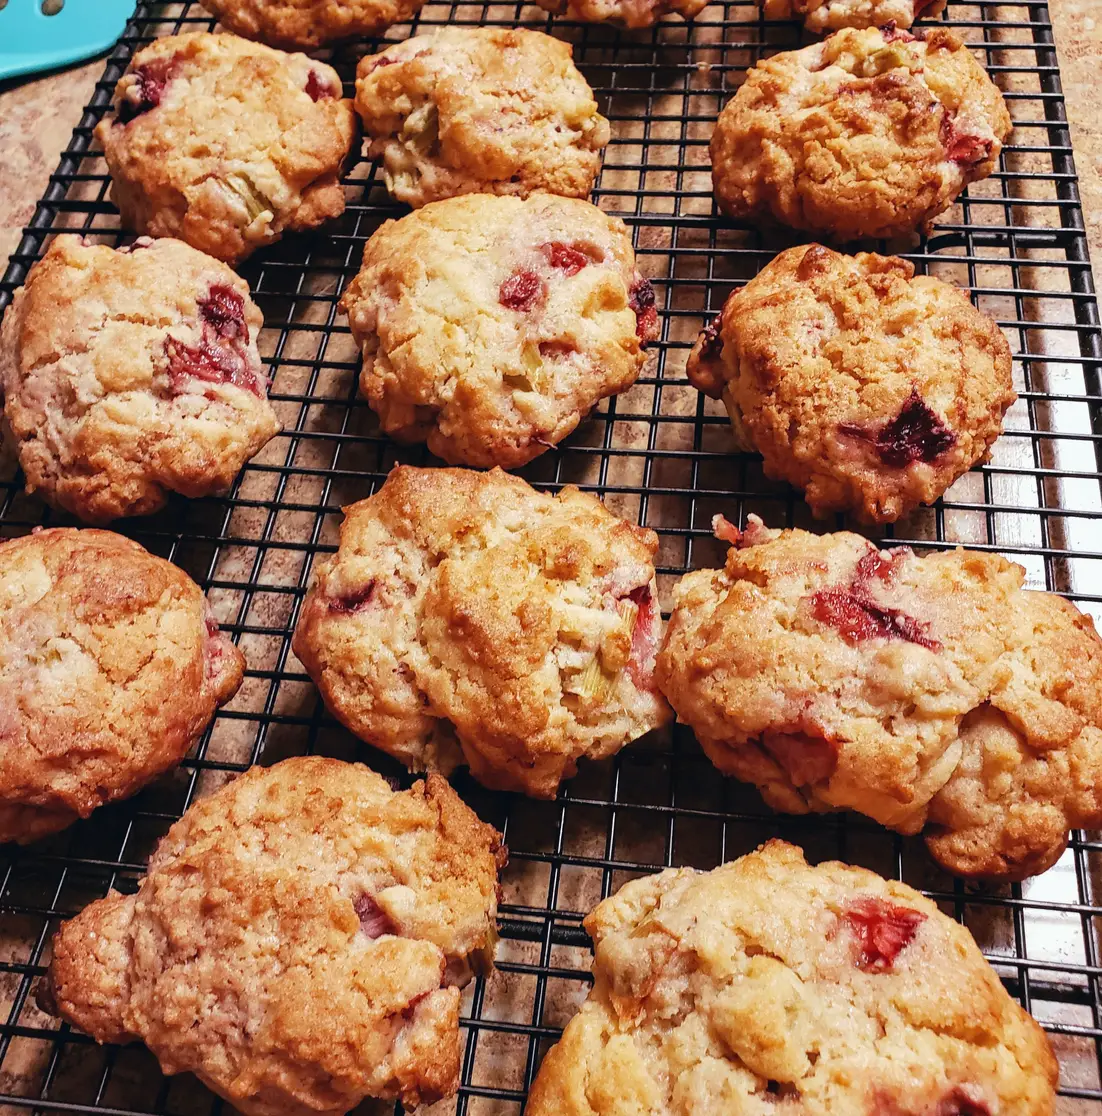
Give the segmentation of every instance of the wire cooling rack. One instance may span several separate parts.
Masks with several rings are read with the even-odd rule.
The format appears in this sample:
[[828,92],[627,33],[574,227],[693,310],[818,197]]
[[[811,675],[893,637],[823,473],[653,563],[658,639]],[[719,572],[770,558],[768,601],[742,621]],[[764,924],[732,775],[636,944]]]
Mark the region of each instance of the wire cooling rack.
[[[154,843],[192,800],[250,765],[308,751],[361,759],[406,782],[408,776],[334,724],[290,651],[289,641],[315,554],[333,551],[341,505],[371,494],[395,462],[426,459],[388,443],[355,392],[357,353],[335,303],[374,227],[401,211],[388,201],[370,162],[349,176],[347,214],[314,236],[288,238],[242,267],[266,318],[260,345],[274,378],[272,398],[286,429],[248,466],[229,499],[175,503],[156,517],[117,525],[197,578],[249,660],[245,684],[181,769],[138,796],[27,850],[0,849],[0,1104],[6,1112],[205,1114],[221,1104],[191,1077],[164,1079],[143,1047],[101,1048],[37,1010],[33,999],[55,927],[110,887],[132,891]],[[581,919],[594,903],[634,876],[674,864],[710,868],[779,833],[801,845],[812,859],[840,857],[921,887],[970,928],[1011,991],[1046,1027],[1061,1061],[1061,1116],[1102,1112],[1101,845],[1097,834],[1077,833],[1059,865],[1026,885],[997,888],[965,886],[936,870],[920,846],[856,817],[784,818],[769,814],[753,791],[717,776],[689,734],[680,731],[633,745],[612,761],[587,765],[552,803],[489,793],[461,775],[456,785],[482,816],[504,830],[513,857],[505,873],[498,969],[466,990],[461,1093],[441,1110],[493,1116],[518,1113],[543,1054],[586,993],[589,956]],[[722,548],[707,535],[711,516],[759,513],[768,524],[813,526],[799,497],[763,477],[757,457],[736,453],[721,409],[687,386],[683,366],[691,340],[734,288],[786,244],[714,216],[706,147],[717,111],[758,58],[802,42],[796,25],[765,22],[751,2],[714,3],[689,27],[679,22],[634,35],[550,20],[536,8],[460,1],[427,4],[412,30],[449,23],[534,26],[568,39],[614,130],[594,200],[627,220],[662,313],[662,337],[641,380],[524,472],[541,487],[575,482],[599,492],[616,512],[659,531],[661,592],[687,568],[722,563]],[[1019,400],[990,462],[961,479],[935,508],[918,513],[887,534],[920,548],[956,543],[1004,552],[1026,566],[1031,585],[1065,593],[1096,614],[1102,613],[1102,403],[1099,374],[1102,346],[1050,21],[1045,4],[978,5],[951,1],[945,17],[974,47],[1006,95],[1016,127],[995,175],[976,185],[908,255],[918,268],[959,283],[1003,326],[1013,349]],[[153,36],[212,25],[196,4],[141,4],[114,52],[0,287],[0,310],[54,231],[74,228],[114,244],[120,234],[92,131],[131,52]],[[11,464],[0,475],[0,535],[60,519],[21,491],[21,478]],[[377,44],[361,42],[333,59],[349,84],[358,56]]]

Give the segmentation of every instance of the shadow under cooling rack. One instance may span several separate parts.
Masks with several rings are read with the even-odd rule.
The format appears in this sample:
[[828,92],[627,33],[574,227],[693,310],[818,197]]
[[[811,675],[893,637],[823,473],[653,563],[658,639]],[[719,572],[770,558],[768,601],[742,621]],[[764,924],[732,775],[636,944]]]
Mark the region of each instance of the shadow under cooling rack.
[[[388,201],[370,163],[360,163],[347,178],[347,213],[315,235],[287,238],[242,267],[267,320],[260,341],[284,430],[245,470],[228,499],[175,503],[156,516],[115,526],[185,568],[208,591],[217,615],[248,656],[247,681],[178,772],[57,837],[22,850],[0,849],[0,1105],[11,1111],[186,1114],[211,1112],[220,1103],[191,1077],[164,1079],[142,1047],[101,1048],[37,1010],[34,995],[56,924],[108,889],[133,889],[154,843],[190,802],[248,766],[310,751],[363,760],[404,782],[408,776],[334,724],[290,650],[289,641],[314,556],[334,550],[341,505],[371,494],[395,462],[427,459],[389,444],[355,391],[357,352],[335,303],[374,227],[402,211]],[[717,776],[689,734],[679,730],[637,743],[609,762],[586,765],[552,803],[490,793],[461,776],[456,786],[482,816],[504,830],[512,858],[505,873],[498,969],[464,994],[465,1049],[460,1096],[440,1108],[483,1116],[518,1113],[541,1056],[586,994],[589,953],[581,919],[594,903],[633,876],[675,864],[710,868],[777,834],[800,844],[812,860],[840,857],[920,887],[970,928],[1011,991],[1045,1026],[1061,1061],[1062,1116],[1102,1112],[1099,927],[1102,849],[1098,834],[1077,833],[1060,864],[1034,881],[1000,888],[966,886],[935,869],[920,846],[855,817],[785,818],[767,812],[753,791]],[[568,39],[614,130],[593,200],[631,226],[641,264],[657,291],[663,334],[639,383],[602,407],[566,443],[523,470],[540,487],[575,483],[601,494],[614,511],[658,531],[661,591],[685,570],[723,561],[708,524],[719,510],[733,520],[755,511],[770,525],[815,526],[793,492],[764,478],[758,457],[735,452],[723,410],[688,386],[683,367],[692,340],[732,291],[787,243],[716,217],[711,202],[707,144],[718,110],[757,59],[804,42],[794,25],[764,22],[753,3],[713,3],[690,27],[676,21],[637,35],[555,21],[531,6],[429,2],[414,23],[393,28],[388,40],[442,24],[532,25]],[[902,251],[919,269],[965,286],[1011,341],[1019,397],[989,462],[959,480],[942,501],[898,524],[884,536],[922,548],[958,544],[1002,552],[1025,565],[1030,585],[1063,593],[1102,616],[1102,398],[1099,375],[1102,345],[1052,33],[1046,5],[952,3],[943,16],[973,47],[1007,97],[1016,128],[995,175],[974,185],[925,240]],[[121,234],[92,131],[131,52],[154,36],[213,25],[198,4],[141,4],[105,71],[0,287],[0,310],[54,232],[68,228],[114,244]],[[61,519],[22,493],[22,479],[11,465],[0,476],[0,534],[16,534]],[[357,58],[378,45],[374,40],[340,49],[333,58],[349,89]]]

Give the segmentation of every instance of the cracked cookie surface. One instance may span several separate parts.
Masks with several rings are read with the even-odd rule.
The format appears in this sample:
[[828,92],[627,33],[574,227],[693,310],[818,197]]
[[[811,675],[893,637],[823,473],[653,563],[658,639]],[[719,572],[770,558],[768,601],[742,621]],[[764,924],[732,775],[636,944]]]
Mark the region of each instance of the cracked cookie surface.
[[364,358],[359,387],[389,435],[404,442],[426,442],[430,451],[452,464],[512,468],[526,463],[570,434],[599,401],[634,384],[646,359],[644,345],[658,335],[654,290],[638,273],[627,226],[584,201],[540,193],[528,199],[475,195],[434,203],[399,220],[386,222],[367,242],[360,271],[340,299]]
[[288,54],[232,35],[197,32],[159,38],[136,53],[114,91],[114,114],[95,127],[112,179],[112,196],[126,226],[143,235],[176,237],[232,265],[287,232],[309,230],[344,212],[344,194],[338,178],[357,134],[355,114],[334,68],[300,54]]
[[867,253],[846,257],[817,244],[787,249],[728,299],[716,321],[703,332],[688,361],[687,376],[700,390],[724,401],[737,434],[763,455],[766,475],[801,488],[816,516],[850,509],[869,522],[892,522],[922,503],[932,503],[961,475],[984,458],[1002,431],[1004,413],[1014,401],[1011,349],[997,325],[974,307],[962,291],[931,276],[915,276],[911,262]]
[[0,331],[0,380],[4,393],[4,411],[29,491],[91,523],[154,512],[164,505],[172,491],[195,498],[227,491],[240,470],[281,427],[266,397],[266,376],[255,342],[263,321],[246,283],[224,264],[175,239],[139,240],[132,247],[115,250],[67,234],[58,236],[18,290]]
[[407,21],[420,10],[425,0],[202,0],[203,6],[215,15],[226,29],[238,35],[286,50],[310,50],[351,38],[376,36],[394,24]]
[[785,1111],[816,1116],[1049,1116],[1055,1112],[1056,1063],[1041,1028],[1012,1000],[966,930],[908,886],[836,861],[809,867],[798,848],[773,840],[755,852],[707,873],[681,867],[632,881],[591,911],[584,924],[594,941],[593,990],[541,1067],[526,1109],[528,1116],[681,1116],[707,1112],[759,1116]]
[[609,122],[598,113],[592,90],[574,65],[570,45],[540,32],[518,29],[451,27],[415,36],[362,59],[358,66],[355,103],[370,142],[368,156],[380,158],[387,188],[395,198],[416,208],[436,200],[472,193],[525,196],[541,190],[569,197],[588,198],[601,162],[601,151],[610,139]]
[[183,571],[120,535],[95,529],[53,528],[0,543],[0,833],[0,841],[26,842],[62,829],[107,802],[125,798],[180,761],[210,721],[217,707],[230,699],[241,684],[244,656],[217,628],[201,590]]
[[960,549],[917,556],[907,547],[882,552],[856,533],[817,536],[800,530],[770,531],[755,516],[742,533],[718,516],[717,533],[732,544],[724,570],[693,571],[681,580],[657,669],[660,687],[718,768],[756,786],[770,806],[793,814],[851,808],[905,834],[923,833],[933,857],[949,871],[968,877],[1016,880],[1044,871],[1061,856],[1071,828],[1102,825],[1102,646],[1091,619],[1056,594],[1023,590],[1024,570],[998,555]]
[[340,1116],[366,1097],[400,1098],[408,1107],[455,1092],[459,1067],[459,988],[477,968],[492,969],[498,870],[506,858],[498,833],[479,819],[437,775],[398,793],[368,767],[320,757],[300,757],[252,770],[190,807],[157,847],[135,896],[111,893],[62,926],[54,940],[48,987],[56,1012],[100,1042],[143,1041],[168,1073],[192,1072],[247,1116]]
[[610,514],[598,500],[569,486],[556,496],[538,493],[523,481],[502,472],[398,467],[376,495],[346,508],[337,555],[318,566],[294,636],[294,649],[331,710],[352,732],[416,770],[449,771],[461,762],[485,785],[551,798],[580,758],[605,758],[669,719],[669,710],[653,683],[654,657],[662,628],[653,566],[657,537]]
[[956,34],[940,27],[918,35],[890,29],[841,30],[818,44],[772,56],[756,65],[719,117],[710,147],[716,204],[729,216],[742,219],[768,218],[790,227],[844,241],[867,237],[896,238],[927,227],[969,184],[992,173],[1012,126],[1002,95]]

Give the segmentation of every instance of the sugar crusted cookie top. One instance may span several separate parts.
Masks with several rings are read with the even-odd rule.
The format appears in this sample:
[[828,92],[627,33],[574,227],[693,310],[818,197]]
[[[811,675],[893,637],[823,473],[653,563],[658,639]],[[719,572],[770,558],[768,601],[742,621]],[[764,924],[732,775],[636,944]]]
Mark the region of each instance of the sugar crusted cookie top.
[[448,770],[463,761],[488,786],[550,797],[581,757],[604,758],[669,718],[668,708],[654,686],[652,671],[661,624],[654,579],[655,534],[614,517],[595,499],[569,486],[556,496],[541,494],[508,473],[399,467],[376,495],[347,508],[337,555],[319,566],[294,637],[294,648],[332,710],[352,731],[416,769]]
[[719,317],[701,334],[687,365],[688,378],[700,389],[724,400],[737,431],[762,453],[767,474],[805,489],[807,501],[818,516],[850,508],[867,521],[894,521],[920,503],[930,503],[984,456],[1002,431],[1003,414],[1015,399],[1010,348],[996,323],[977,310],[962,291],[932,276],[915,276],[912,263],[865,252],[847,257],[817,244],[787,249],[728,299]]
[[303,54],[288,54],[232,35],[198,32],[158,38],[134,55],[114,94],[115,115],[102,121],[95,129],[112,177],[112,195],[126,224],[141,234],[177,237],[231,265],[286,232],[312,228],[344,211],[344,197],[338,176],[356,135],[355,115],[336,70]]
[[439,776],[397,793],[366,767],[319,757],[301,757],[249,772],[191,807],[158,846],[136,895],[109,894],[60,928],[48,977],[56,1007],[64,1018],[101,1041],[144,1041],[168,1073],[190,1071],[249,1116],[343,1114],[365,1097],[400,1098],[409,1106],[455,1092],[459,1070],[458,991],[475,967],[492,965],[498,869],[505,859],[498,834],[474,815]]
[[280,428],[267,398],[265,371],[255,342],[263,321],[246,283],[224,264],[175,239],[143,240],[118,251],[66,234],[56,237],[16,294],[0,335],[0,374],[5,410],[29,489],[91,523],[158,510],[172,491],[195,497],[226,491],[241,468]]
[[543,1063],[525,1110],[532,1116],[618,1116],[722,1111],[757,1116],[788,1110],[811,1116],[1053,1116],[1057,1065],[1040,1028],[1008,995],[967,932],[910,887],[834,861],[811,868],[797,848],[773,840],[761,849],[708,873],[678,868],[629,882],[584,920],[595,946],[593,992]]
[[637,271],[630,235],[623,223],[583,201],[539,193],[527,199],[477,194],[435,203],[380,228],[366,244],[361,269],[340,300],[365,358],[360,387],[389,435],[404,441],[426,441],[430,450],[452,464],[512,468],[525,463],[566,437],[601,399],[631,386],[644,366],[644,345],[658,335],[654,289]]
[[720,535],[733,543],[725,569],[692,572],[681,580],[657,670],[662,690],[719,768],[755,785],[774,808],[794,813],[851,808],[907,834],[923,831],[934,858],[956,874],[985,878],[1020,879],[1047,869],[1064,850],[1068,829],[1102,822],[1102,645],[1089,618],[1055,594],[1022,590],[1024,570],[996,555],[960,550],[917,556],[906,547],[881,552],[860,535],[767,530],[755,517],[743,533],[719,519]]
[[235,693],[241,682],[244,657],[214,623],[201,590],[183,571],[127,539],[107,531],[54,528],[0,543],[0,703],[4,746],[0,751],[0,840],[28,841],[65,827],[104,803],[126,797],[181,760],[221,704]]
[[600,164],[601,150],[610,139],[609,122],[600,115],[590,87],[574,65],[570,45],[535,30],[451,27],[415,36],[362,59],[357,69],[356,106],[370,142],[369,155],[382,159],[384,177],[392,196],[416,208],[432,201],[473,192],[525,196],[540,189],[568,197],[588,197]]
[[721,113],[710,145],[714,188],[718,206],[735,218],[767,217],[788,226],[846,241],[860,238],[903,236],[928,225],[971,182],[988,176],[995,167],[1012,124],[1001,94],[956,34],[939,27],[920,36],[889,28],[839,31],[821,43],[769,57],[750,70],[743,85]]

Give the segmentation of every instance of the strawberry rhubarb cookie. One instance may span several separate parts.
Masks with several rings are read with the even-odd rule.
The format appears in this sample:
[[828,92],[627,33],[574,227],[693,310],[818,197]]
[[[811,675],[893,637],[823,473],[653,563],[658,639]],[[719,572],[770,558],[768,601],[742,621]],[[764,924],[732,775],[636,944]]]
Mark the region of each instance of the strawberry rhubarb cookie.
[[609,23],[631,30],[651,28],[665,15],[670,13],[679,15],[687,21],[694,19],[707,5],[710,0],[536,0],[543,9],[568,20],[589,23]]
[[688,377],[701,390],[724,401],[738,436],[763,454],[766,475],[802,488],[816,516],[851,509],[867,521],[892,522],[921,503],[931,503],[975,463],[982,461],[1001,432],[1004,413],[1014,401],[1011,349],[997,325],[977,310],[960,290],[931,276],[915,276],[912,263],[875,254],[841,255],[817,244],[787,249],[729,298],[717,319],[703,332],[688,360]]
[[512,468],[526,463],[567,437],[601,399],[626,389],[638,378],[645,360],[644,346],[658,334],[654,289],[638,272],[627,226],[587,202],[540,193],[527,199],[477,194],[434,203],[399,220],[387,222],[367,241],[361,270],[340,299],[364,358],[359,385],[386,433],[403,442],[425,442],[433,453],[452,464]]
[[588,198],[601,163],[601,151],[610,139],[609,123],[599,112],[591,89],[574,64],[570,45],[540,32],[518,29],[449,27],[410,38],[362,60],[358,66],[355,103],[370,142],[369,155],[381,159],[386,186],[395,198],[416,208],[433,201],[473,192],[523,196],[542,190],[569,197]]
[[200,588],[176,566],[123,537],[107,531],[54,528],[0,543],[0,804],[0,841],[26,842],[64,828],[106,803],[127,797],[181,761],[221,705],[233,696],[242,681],[244,657],[219,630]]
[[935,20],[945,8],[947,0],[763,0],[762,8],[765,18],[771,20],[800,19],[808,31],[818,34],[825,34],[846,28],[881,28],[890,33],[897,28],[907,30],[919,19]]
[[114,117],[105,119],[95,128],[112,178],[112,196],[128,228],[154,237],[174,236],[232,265],[289,231],[308,230],[342,214],[345,202],[339,176],[356,136],[355,114],[335,70],[302,54],[288,54],[231,35],[200,32],[160,38],[136,53],[114,91]]
[[653,563],[658,541],[654,532],[628,524],[609,513],[598,500],[569,486],[553,497],[506,473],[399,467],[376,495],[346,508],[337,555],[317,568],[292,644],[330,709],[352,732],[416,770],[450,771],[462,762],[487,786],[551,798],[580,758],[604,759],[669,719],[669,708],[655,687],[652,668],[662,628]]
[[168,1074],[191,1072],[246,1116],[340,1116],[368,1097],[399,1099],[408,1107],[455,1093],[459,1079],[459,991],[475,970],[492,970],[498,870],[506,858],[497,833],[479,819],[437,775],[398,793],[367,767],[320,757],[300,757],[248,772],[190,808],[158,845],[136,894],[110,893],[61,927],[54,940],[44,1005],[101,1043],[145,1042]]
[[147,240],[116,250],[62,234],[33,268],[15,297],[0,331],[0,374],[6,418],[29,490],[91,524],[159,510],[172,492],[195,498],[227,491],[240,470],[280,428],[266,395],[266,376],[255,342],[263,320],[245,282],[227,266],[175,239]]
[[1054,1116],[1057,1064],[1041,1027],[1011,999],[968,931],[908,886],[836,861],[809,867],[798,848],[773,840],[755,852],[706,873],[680,867],[629,882],[590,913],[584,924],[594,943],[593,990],[539,1070],[525,1111],[528,1116],[676,1116],[688,1113],[823,1116]]
[[771,57],[757,64],[720,115],[710,147],[715,197],[721,211],[736,219],[771,219],[787,226],[844,241],[867,237],[896,237],[924,229],[971,183],[991,174],[1012,126],[1002,95],[957,35],[940,27],[918,36],[888,27],[839,31],[821,43]]
[[202,0],[203,7],[214,14],[226,29],[238,35],[286,50],[311,50],[352,38],[377,36],[394,24],[407,21],[420,10],[425,0]]
[[1024,570],[996,554],[957,550],[918,556],[906,548],[881,551],[857,534],[812,535],[801,530],[769,531],[754,516],[744,532],[717,516],[716,533],[731,544],[725,569],[694,571],[681,580],[658,667],[659,683],[682,721],[689,724],[718,768],[756,785],[771,807],[793,813],[852,809],[904,834],[924,832],[930,852],[947,870],[968,877],[1014,880],[1042,872],[1060,858],[1070,828],[1102,825],[1102,644],[1090,619],[1056,594],[1023,590]]

